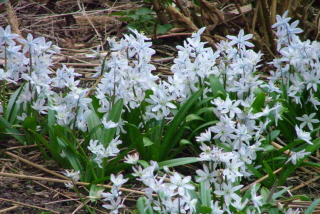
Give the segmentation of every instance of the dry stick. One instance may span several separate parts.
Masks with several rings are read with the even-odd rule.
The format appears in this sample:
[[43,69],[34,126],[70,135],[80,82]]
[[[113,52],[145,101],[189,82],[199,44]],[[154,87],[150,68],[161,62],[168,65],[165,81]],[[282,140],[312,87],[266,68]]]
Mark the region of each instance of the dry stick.
[[[167,12],[176,20],[178,24],[182,24],[183,26],[188,28],[192,30],[197,32],[199,30],[197,26],[192,22],[190,18],[186,17],[182,14],[175,8],[173,6],[169,6],[168,8],[167,6]],[[209,44],[212,48],[216,49],[215,45],[214,45],[215,43],[210,37],[206,36],[202,36]]]
[[[12,153],[7,151],[4,153],[12,157],[19,159],[20,161],[25,163],[29,165],[39,169],[43,171],[56,176],[60,178],[68,180],[68,177],[65,176],[57,173],[51,170],[45,168],[38,164],[33,163]],[[70,180],[69,181],[70,183]]]
[[37,144],[33,144],[33,145],[18,146],[7,148],[6,149],[7,151],[12,150],[20,149],[29,148],[37,147],[38,145]]
[[77,0],[77,2],[78,6],[81,11],[83,16],[85,16],[88,21],[93,28],[95,32],[98,36],[99,37],[101,37],[100,33],[99,33],[90,19],[87,14],[83,4],[81,6],[80,0]]
[[267,8],[267,0],[261,0],[261,6],[263,17],[263,21],[265,25],[265,29],[268,37],[269,43],[271,47],[270,48],[271,50],[274,55],[277,54],[277,50],[275,42],[275,40],[273,32],[271,28],[271,23],[269,19],[270,19],[269,12]]
[[17,208],[20,207],[18,205],[14,205],[14,206],[0,210],[0,213],[4,213]]
[[277,1],[272,1],[271,4],[270,12],[271,14],[271,24],[274,25],[272,24],[276,23],[276,19],[277,9],[276,11],[277,7]]
[[[61,195],[64,197],[68,198],[68,200],[77,200],[79,199],[75,199],[71,197],[56,190],[46,186],[46,185],[43,184],[35,180],[34,181],[35,183],[51,191]],[[49,203],[45,203],[45,204],[49,204],[53,202],[47,202]],[[79,203],[81,203],[80,201]]]
[[[0,176],[10,177],[14,177],[23,179],[38,180],[53,182],[60,183],[70,183],[73,181],[69,180],[66,180],[50,178],[33,176],[23,175],[11,173],[6,173],[0,172]],[[121,191],[145,195],[145,193],[141,191],[133,190],[125,188],[120,188]],[[86,186],[92,185],[90,183],[84,182],[73,182],[77,185],[81,185]],[[97,186],[101,186],[110,189],[113,187],[110,185],[97,184]]]
[[247,18],[245,16],[242,11],[240,6],[239,5],[237,0],[234,0],[235,5],[244,22],[245,23],[245,27],[247,32],[250,32],[250,28],[249,27]]
[[[245,187],[240,190],[240,192],[243,192],[250,188],[252,186],[257,183],[259,183],[269,177],[269,175],[266,175],[261,178],[257,180]],[[282,170],[283,169],[282,167],[278,169],[273,172],[273,174],[275,174]]]
[[55,213],[61,213],[50,209],[44,208],[34,205],[32,205],[16,201],[10,200],[11,199],[0,198],[0,202],[1,200],[4,201],[10,202],[12,203],[21,205],[34,208],[43,210]]
[[256,5],[257,6],[253,8],[254,13],[252,21],[252,31],[250,32],[254,32],[255,31],[255,27],[257,19],[258,12],[260,5],[260,0],[257,0]]
[[80,204],[71,214],[74,214],[78,212],[76,211],[79,211],[83,206],[84,208],[84,205],[88,203],[90,200],[91,199],[87,199],[85,202]]
[[301,184],[291,189],[290,188],[290,192],[292,192],[304,187],[305,186],[306,186],[311,183],[314,182],[320,178],[320,176],[317,176],[313,178],[305,182],[304,182]]
[[[56,190],[46,186],[46,185],[43,184],[35,180],[34,181],[34,182],[43,187],[51,191],[61,195],[69,199],[56,201],[52,202],[49,202],[45,203],[46,205],[51,204],[64,202],[69,201],[74,201],[80,204],[82,204],[79,200],[78,198],[73,198]],[[98,208],[93,207],[89,205],[86,205],[93,209],[95,209],[95,210],[100,212],[101,213],[108,214],[108,213],[98,209]],[[1,210],[0,212],[1,214]]]

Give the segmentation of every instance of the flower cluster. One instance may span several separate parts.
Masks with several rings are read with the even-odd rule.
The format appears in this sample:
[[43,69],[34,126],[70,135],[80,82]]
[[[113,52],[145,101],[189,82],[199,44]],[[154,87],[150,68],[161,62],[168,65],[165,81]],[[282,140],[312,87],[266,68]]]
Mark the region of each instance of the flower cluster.
[[[0,28],[0,57],[5,59],[5,66],[0,71],[0,81],[16,83],[20,78],[26,81],[14,95],[15,99],[7,102],[6,95],[2,94],[0,112],[4,117],[0,124],[14,134],[19,131],[13,128],[17,124],[27,132],[25,140],[34,137],[50,149],[54,157],[66,165],[65,158],[76,171],[63,173],[75,182],[81,179],[92,181],[110,175],[113,186],[110,192],[104,193],[102,189],[97,188],[96,197],[108,202],[104,207],[112,213],[118,213],[124,206],[121,196],[121,187],[128,179],[124,179],[122,174],[115,176],[106,165],[113,164],[111,168],[124,156],[126,162],[118,165],[119,169],[126,169],[123,165],[133,164],[133,176],[147,187],[143,189],[146,196],[142,201],[144,210],[152,210],[159,213],[262,213],[270,200],[259,194],[261,185],[254,185],[244,194],[242,181],[253,175],[272,174],[270,164],[286,167],[296,165],[314,150],[314,126],[320,122],[318,118],[320,71],[320,43],[307,41],[302,42],[297,35],[302,32],[296,20],[290,25],[287,11],[283,16],[277,16],[277,23],[272,26],[276,29],[278,48],[280,56],[269,63],[274,68],[266,82],[257,74],[260,65],[262,54],[251,49],[254,45],[249,41],[253,35],[240,30],[238,36],[227,36],[228,41],[221,41],[217,46],[217,50],[205,47],[206,43],[201,41],[202,28],[177,47],[178,55],[171,68],[173,75],[164,80],[153,74],[155,66],[151,64],[151,57],[155,52],[149,39],[135,30],[120,40],[107,39],[111,48],[110,57],[103,57],[98,49],[92,56],[100,58],[102,66],[97,67],[95,76],[101,75],[101,80],[90,97],[90,90],[79,87],[79,75],[73,69],[64,65],[54,73],[50,68],[53,54],[58,53],[59,49],[43,38],[34,38],[30,33],[25,40],[12,33],[10,27]],[[191,135],[187,137],[197,156],[191,160],[201,162],[201,169],[195,169],[195,177],[183,176],[180,171],[173,171],[150,158],[160,156],[144,154],[155,148],[160,152],[162,139],[169,140],[174,138],[160,135],[165,131],[173,133],[177,130],[170,130],[171,123],[183,130],[192,130]],[[285,154],[278,152],[277,165],[267,151],[275,150],[270,144],[280,133],[290,151]],[[191,98],[198,102],[194,106],[195,111],[187,119],[175,120],[181,109],[187,114],[192,102],[188,102]],[[54,136],[49,143],[41,136],[44,132]],[[135,150],[141,154],[128,155],[120,151]],[[147,157],[149,162],[138,159],[142,156]],[[284,213],[297,213],[289,208]],[[32,118],[49,127],[40,126]],[[16,114],[18,118],[10,118],[12,112]],[[115,157],[115,161],[106,161],[110,157]],[[15,44],[16,39],[25,46]],[[10,109],[6,105],[13,106],[14,102],[17,106]],[[193,97],[198,91],[199,97]],[[182,136],[188,132],[179,132]],[[265,157],[263,161],[256,157]],[[81,143],[78,136],[84,139]]]

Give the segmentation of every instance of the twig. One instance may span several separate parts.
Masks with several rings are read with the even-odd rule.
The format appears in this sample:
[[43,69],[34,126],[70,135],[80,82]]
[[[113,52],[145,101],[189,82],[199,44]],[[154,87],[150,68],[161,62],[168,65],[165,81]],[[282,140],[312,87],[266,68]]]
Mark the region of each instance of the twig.
[[84,7],[84,5],[81,5],[80,0],[77,0],[77,3],[79,8],[82,13],[83,17],[84,15],[88,21],[93,28],[95,32],[98,36],[99,37],[101,38],[102,37],[95,27],[94,25],[88,16]]
[[[10,177],[14,177],[23,179],[38,180],[54,182],[59,183],[69,183],[73,181],[69,180],[66,180],[50,178],[34,176],[23,175],[11,173],[6,173],[0,172],[0,176]],[[120,188],[121,191],[126,192],[134,193],[138,194],[145,195],[145,193],[141,191],[128,189],[126,188]],[[81,185],[86,186],[92,185],[90,183],[84,182],[73,182],[77,185]],[[107,185],[97,184],[97,186],[100,186],[110,189],[113,187],[111,185]]]
[[[240,190],[240,192],[244,192],[245,191],[255,184],[258,183],[259,183],[268,178],[269,176],[270,175],[266,175],[261,178],[257,180],[245,187]],[[282,170],[283,169],[282,167],[278,169],[273,172],[273,174],[275,174]]]
[[32,205],[16,201],[10,200],[11,199],[0,198],[0,202],[1,200],[3,201],[12,202],[10,203],[17,204],[25,206],[34,208],[43,210],[55,213],[61,213],[50,209],[44,208],[34,205]]
[[14,205],[14,206],[0,210],[0,213],[4,213],[17,208],[20,207],[18,205]]
[[23,162],[29,165],[39,169],[43,171],[58,177],[64,179],[69,179],[66,176],[59,174],[51,170],[45,168],[40,165],[34,163],[29,161],[14,154],[10,152],[6,151],[5,154],[18,159],[22,162]]
[[320,178],[320,176],[317,176],[313,178],[305,182],[304,182],[301,184],[291,189],[290,188],[290,192],[296,191],[297,190],[313,182],[314,182]]

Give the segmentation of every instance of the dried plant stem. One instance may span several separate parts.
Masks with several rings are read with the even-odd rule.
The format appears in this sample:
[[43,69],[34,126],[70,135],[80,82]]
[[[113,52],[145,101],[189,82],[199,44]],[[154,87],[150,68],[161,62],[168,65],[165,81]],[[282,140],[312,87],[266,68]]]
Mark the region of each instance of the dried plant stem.
[[277,6],[277,0],[272,0],[270,9],[271,19],[271,25],[275,23],[276,22]]
[[262,16],[263,17],[262,21],[264,24],[266,32],[269,41],[271,52],[272,50],[273,55],[276,55],[277,51],[275,41],[274,35],[271,26],[270,18],[268,10],[267,0],[261,0],[261,4]]
[[102,37],[95,27],[91,20],[88,16],[83,5],[81,5],[80,0],[77,0],[77,2],[78,6],[81,11],[83,15],[84,16],[85,16],[88,21],[93,28],[95,32],[98,37]]
[[44,208],[34,205],[32,205],[16,201],[8,199],[2,198],[0,198],[0,201],[4,201],[11,202],[11,203],[25,206],[34,208],[47,211],[54,213],[61,213],[50,209]]
[[63,179],[67,179],[69,178],[65,176],[57,173],[51,170],[45,168],[40,165],[33,163],[12,153],[7,151],[6,150],[5,154],[17,159],[20,161],[25,163],[31,166],[36,168],[53,175]]
[[253,9],[254,13],[252,21],[252,33],[253,31],[254,33],[256,24],[258,12],[261,4],[260,0],[257,0],[256,3],[256,5]]
[[240,5],[239,5],[237,0],[234,0],[235,5],[237,9],[245,24],[246,31],[249,32],[250,32],[250,27],[249,29],[248,21],[242,11]]
[[292,192],[302,188],[305,186],[306,186],[316,181],[320,178],[320,176],[317,176],[313,178],[305,182],[304,182],[301,184],[291,189],[290,188],[290,192]]
[[0,213],[4,213],[15,209],[19,207],[18,205],[14,205],[14,206],[0,210]]
[[[255,184],[258,183],[259,183],[268,178],[269,176],[270,175],[266,175],[261,178],[253,182],[240,190],[240,192],[244,192],[245,191]],[[282,170],[283,169],[282,167],[278,169],[273,172],[273,174],[275,174]]]
[[164,25],[168,23],[167,17],[166,17],[164,13],[163,14],[165,7],[164,9],[164,4],[158,0],[151,0],[151,2],[153,6],[154,11],[155,11],[160,22],[160,24]]
[[[23,179],[38,180],[53,182],[60,183],[68,183],[72,182],[70,179],[66,180],[50,178],[34,176],[23,175],[11,173],[6,173],[0,172],[0,176],[9,177],[14,177]],[[120,190],[124,192],[128,192],[143,195],[145,195],[145,193],[141,191],[128,189],[126,188],[120,188]],[[87,186],[91,185],[90,183],[84,182],[74,182],[74,184],[79,185]],[[97,184],[97,186],[100,186],[110,189],[113,187],[111,185],[107,185]]]

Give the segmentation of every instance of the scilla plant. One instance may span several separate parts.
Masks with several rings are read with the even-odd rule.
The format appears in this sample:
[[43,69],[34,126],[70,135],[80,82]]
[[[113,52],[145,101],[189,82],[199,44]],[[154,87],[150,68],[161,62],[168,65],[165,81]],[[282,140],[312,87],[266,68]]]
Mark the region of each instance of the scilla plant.
[[[228,36],[229,40],[220,42],[215,52],[200,40],[205,28],[200,29],[177,48],[179,52],[171,69],[173,75],[164,80],[152,74],[155,67],[149,62],[154,52],[148,38],[134,30],[119,41],[108,39],[111,48],[110,59],[104,59],[97,50],[93,54],[102,60],[96,76],[102,75],[100,82],[93,91],[79,87],[78,74],[71,68],[63,67],[54,72],[49,69],[51,58],[58,50],[42,38],[34,39],[29,33],[27,40],[17,39],[26,46],[22,47],[14,43],[18,35],[12,34],[9,26],[0,30],[1,57],[5,59],[4,69],[0,70],[2,84],[2,115],[0,125],[2,132],[15,138],[23,144],[37,143],[44,156],[58,161],[63,167],[74,169],[63,173],[74,181],[92,182],[88,198],[94,201],[101,199],[108,202],[103,206],[112,213],[118,213],[124,206],[124,201],[121,197],[121,187],[131,176],[146,186],[144,190],[146,196],[139,199],[137,205],[140,213],[261,213],[265,211],[277,213],[299,213],[286,207],[279,208],[275,202],[288,188],[277,189],[277,183],[282,185],[295,168],[302,165],[319,167],[319,164],[308,161],[307,157],[320,147],[320,143],[313,126],[319,122],[317,113],[318,97],[319,44],[315,42],[301,42],[296,34],[303,32],[297,26],[297,22],[290,23],[286,12],[282,17],[277,15],[276,32],[280,57],[271,62],[275,69],[267,80],[262,80],[258,74],[262,53],[252,51],[251,34],[245,35],[241,29],[238,36]],[[195,162],[202,165],[194,174],[184,175],[187,170],[176,171],[169,168]],[[25,81],[7,101],[5,87],[8,82],[16,83],[21,77]],[[270,176],[261,183],[245,188],[243,184],[254,176],[260,178],[265,175]],[[197,157],[176,157],[187,145]],[[108,192],[96,185],[110,179],[114,187]],[[125,176],[117,173],[132,166],[134,174]],[[278,151],[272,142],[277,138],[284,143]],[[311,213],[318,200],[307,211]],[[278,177],[272,172],[281,169]],[[69,187],[78,190],[72,182]],[[137,153],[129,154],[133,150]]]

